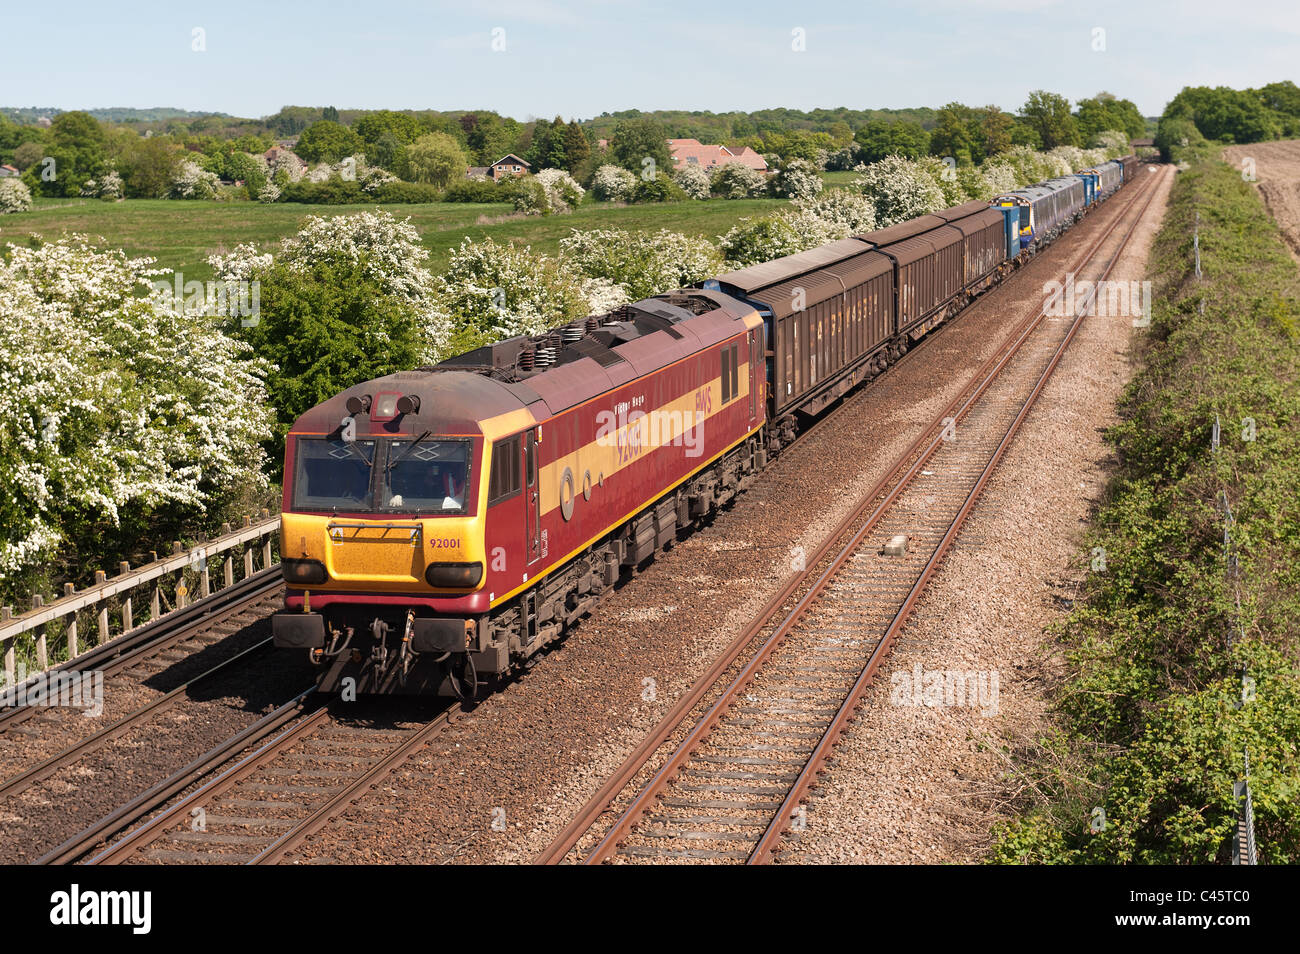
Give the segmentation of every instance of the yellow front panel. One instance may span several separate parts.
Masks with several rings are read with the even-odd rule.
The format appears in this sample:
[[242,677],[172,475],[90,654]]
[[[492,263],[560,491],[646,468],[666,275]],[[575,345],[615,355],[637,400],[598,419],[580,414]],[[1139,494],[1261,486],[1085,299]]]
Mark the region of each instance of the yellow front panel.
[[354,588],[360,584],[377,591],[408,592],[414,589],[430,589],[423,576],[429,563],[484,562],[482,516],[424,518],[389,515],[376,519],[353,516],[324,516],[286,513],[282,515],[282,546],[284,557],[320,560],[326,566],[330,582],[311,589]]
[[[329,531],[332,536],[331,544],[326,549],[326,566],[331,578],[346,581],[369,581],[377,579],[389,581],[410,583],[422,580],[425,564],[421,543],[423,535],[420,531],[379,527],[363,529],[350,527],[335,527]],[[419,526],[419,522],[412,522],[412,526]]]

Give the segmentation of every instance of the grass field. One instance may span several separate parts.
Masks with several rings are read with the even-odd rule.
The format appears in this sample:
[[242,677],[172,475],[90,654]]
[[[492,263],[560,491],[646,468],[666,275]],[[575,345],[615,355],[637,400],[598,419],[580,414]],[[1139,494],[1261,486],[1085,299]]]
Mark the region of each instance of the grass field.
[[840,170],[838,171],[825,171],[820,174],[828,187],[842,187],[851,185],[854,180],[862,174],[851,170]]
[[742,217],[767,213],[786,204],[777,199],[717,200],[617,207],[591,202],[570,214],[542,217],[515,216],[507,204],[438,203],[382,206],[233,203],[136,199],[116,203],[75,199],[46,199],[26,213],[6,215],[0,221],[0,243],[24,244],[32,234],[50,240],[71,233],[84,233],[100,246],[123,248],[128,254],[153,256],[164,267],[181,271],[189,278],[204,280],[212,276],[205,258],[214,251],[228,249],[245,242],[268,244],[293,233],[308,215],[330,216],[382,207],[399,218],[409,218],[431,252],[430,267],[440,272],[464,237],[529,244],[541,253],[554,254],[570,229],[617,228],[632,230],[668,229],[711,238],[726,231]]

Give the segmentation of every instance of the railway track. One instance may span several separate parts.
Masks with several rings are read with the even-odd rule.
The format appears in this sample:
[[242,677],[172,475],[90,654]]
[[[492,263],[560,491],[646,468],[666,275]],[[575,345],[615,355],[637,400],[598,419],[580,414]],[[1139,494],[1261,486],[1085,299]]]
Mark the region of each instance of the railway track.
[[[201,654],[265,615],[282,589],[278,569],[270,569],[203,600],[207,605],[173,620],[172,613],[152,623],[144,637],[132,632],[128,644],[115,647],[109,644],[76,659],[77,671],[91,671],[98,665],[105,679],[128,680],[139,684],[185,658]],[[78,737],[39,762],[0,781],[0,799],[11,798],[123,736],[147,724],[149,720],[189,696],[197,687],[249,661],[271,644],[268,637],[206,666],[171,688],[93,732]],[[35,734],[33,728],[18,728],[30,720],[70,723],[74,730],[88,724],[76,714],[46,707],[30,705],[4,711],[0,731],[17,731],[24,735]],[[121,687],[110,682],[104,688],[105,696]]]
[[[373,719],[354,720],[346,702],[314,707],[308,693],[248,731],[262,739],[287,722],[297,720],[215,778],[173,801],[167,808],[87,860],[91,864],[150,863],[221,863],[266,864],[280,862],[456,721],[463,708],[446,708],[424,723],[376,728]],[[90,848],[104,839],[107,829],[120,830],[145,817],[153,807],[188,784],[200,769],[197,762],[160,786],[158,792],[118,811],[113,819],[99,822],[40,860],[44,863],[66,863],[85,856]],[[234,742],[220,746],[228,756]],[[214,750],[208,761],[222,756]]]
[[[130,675],[137,681],[160,672],[182,656],[214,645],[260,615],[259,608],[278,597],[283,590],[282,576],[278,565],[260,571],[239,582],[143,625],[126,634],[80,654],[76,658],[51,669],[50,673],[98,671],[105,680]],[[17,690],[9,690],[0,700],[0,732],[11,731],[36,716],[49,716],[53,710],[39,705],[9,705]]]
[[[1087,298],[1067,320],[1050,321],[1046,307],[1029,312],[954,400],[920,436],[796,574],[595,795],[537,861],[556,864],[573,855],[587,862],[770,862],[787,830],[807,824],[805,802],[839,739],[864,701],[879,666],[897,640],[911,611],[1080,326]],[[1159,176],[1150,175],[1115,218],[1067,270],[1101,282],[1109,275],[1155,195]],[[883,555],[883,544],[905,538],[904,554]],[[675,741],[676,746],[657,769],[652,764],[656,754]],[[1108,256],[1102,252],[1126,220],[1128,224]],[[601,829],[603,818],[617,811],[612,824]]]

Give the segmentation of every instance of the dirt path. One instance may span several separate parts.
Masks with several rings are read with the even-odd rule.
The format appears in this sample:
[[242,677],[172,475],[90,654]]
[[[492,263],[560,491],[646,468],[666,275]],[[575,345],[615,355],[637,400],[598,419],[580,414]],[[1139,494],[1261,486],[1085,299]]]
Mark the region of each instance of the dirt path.
[[1233,146],[1224,150],[1224,160],[1247,174],[1253,173],[1255,182],[1269,211],[1282,230],[1293,256],[1300,263],[1300,139]]

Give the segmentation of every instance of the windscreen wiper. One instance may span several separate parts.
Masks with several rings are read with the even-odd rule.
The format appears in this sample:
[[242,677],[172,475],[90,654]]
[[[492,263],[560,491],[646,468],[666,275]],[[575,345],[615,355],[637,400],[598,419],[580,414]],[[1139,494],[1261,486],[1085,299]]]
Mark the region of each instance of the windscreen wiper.
[[410,446],[403,452],[401,456],[395,459],[391,459],[386,467],[386,472],[390,471],[399,463],[403,461],[413,453],[417,446],[431,434],[431,430],[426,430],[410,444]]

